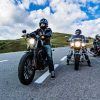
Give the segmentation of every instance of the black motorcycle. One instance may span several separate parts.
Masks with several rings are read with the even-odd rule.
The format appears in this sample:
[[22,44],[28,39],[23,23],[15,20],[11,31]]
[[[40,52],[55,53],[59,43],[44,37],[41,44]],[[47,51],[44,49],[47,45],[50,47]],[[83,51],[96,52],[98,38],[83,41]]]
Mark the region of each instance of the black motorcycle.
[[43,70],[48,66],[47,59],[47,55],[43,46],[44,44],[43,39],[44,41],[45,36],[44,35],[38,36],[34,36],[32,37],[28,34],[26,34],[26,30],[23,30],[25,31],[21,31],[24,33],[23,38],[24,36],[27,41],[27,51],[22,57],[19,64],[18,69],[18,76],[21,83],[25,85],[29,85],[32,81],[34,78],[36,70]]
[[90,48],[90,51],[94,53],[94,57],[99,56],[100,56],[100,43],[99,43],[97,44],[96,45],[96,49],[92,48],[94,47]]
[[[69,42],[70,42],[70,46],[72,49],[73,54],[72,52],[73,56],[73,59],[71,59],[69,60],[67,56],[67,64],[69,65],[70,60],[74,61],[74,66],[75,64],[74,68],[75,70],[79,70],[79,66],[80,62],[84,62],[86,58],[87,57],[88,60],[88,56],[84,56],[86,55],[84,54],[87,53],[83,51],[87,50],[86,47],[86,43],[84,42],[85,41],[79,38],[75,38],[70,41],[66,41]],[[88,62],[88,65],[90,65],[90,62]],[[88,43],[88,39],[86,42]]]

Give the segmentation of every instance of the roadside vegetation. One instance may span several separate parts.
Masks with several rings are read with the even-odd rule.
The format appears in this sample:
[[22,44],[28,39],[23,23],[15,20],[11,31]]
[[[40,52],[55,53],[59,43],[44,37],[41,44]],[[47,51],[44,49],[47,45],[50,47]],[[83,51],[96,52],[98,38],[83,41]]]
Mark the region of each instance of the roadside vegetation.
[[[25,51],[27,47],[26,44],[26,42],[24,38],[20,38],[22,39],[10,40],[0,40],[0,53],[14,52],[19,51]],[[70,43],[66,42],[69,38],[71,35],[67,34],[64,34],[55,32],[53,35],[52,40],[51,38],[52,47],[56,48],[57,47],[64,47],[68,45]],[[89,42],[92,43],[93,39],[91,38],[90,37]],[[89,47],[92,45],[90,44],[87,46]]]

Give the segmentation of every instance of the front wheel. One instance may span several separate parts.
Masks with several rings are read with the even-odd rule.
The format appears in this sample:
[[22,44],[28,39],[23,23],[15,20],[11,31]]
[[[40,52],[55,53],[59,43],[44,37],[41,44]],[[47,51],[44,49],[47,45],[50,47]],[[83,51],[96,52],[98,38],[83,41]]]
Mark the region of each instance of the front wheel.
[[77,57],[76,55],[75,60],[75,64],[74,68],[75,70],[79,70],[79,67],[80,57]]
[[18,68],[18,77],[21,83],[25,85],[29,85],[32,81],[35,75],[35,67],[31,66],[33,65],[32,62],[33,55],[31,53],[27,53],[24,55],[23,56],[20,61]]
[[66,63],[67,63],[68,66],[69,64],[69,60],[68,58]]

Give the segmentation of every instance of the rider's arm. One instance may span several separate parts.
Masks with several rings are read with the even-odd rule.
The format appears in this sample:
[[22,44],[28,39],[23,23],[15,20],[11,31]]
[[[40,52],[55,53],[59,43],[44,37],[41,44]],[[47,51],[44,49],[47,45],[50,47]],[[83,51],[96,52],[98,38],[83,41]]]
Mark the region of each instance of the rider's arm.
[[36,37],[37,34],[38,36],[38,29],[35,31],[30,33],[31,38],[32,37]]
[[85,42],[86,42],[86,38],[83,34],[82,36],[82,41]]
[[48,37],[52,37],[52,31],[49,27],[46,31],[46,32],[45,36]]
[[96,45],[96,39],[94,39],[93,44],[94,45]]

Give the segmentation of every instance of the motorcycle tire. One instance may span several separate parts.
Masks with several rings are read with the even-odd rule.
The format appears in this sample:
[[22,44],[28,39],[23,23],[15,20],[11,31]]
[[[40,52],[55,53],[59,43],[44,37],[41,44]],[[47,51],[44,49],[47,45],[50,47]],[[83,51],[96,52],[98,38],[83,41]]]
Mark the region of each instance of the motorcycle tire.
[[66,62],[67,64],[68,65],[69,65],[69,61],[68,58]]
[[20,61],[18,68],[18,77],[21,83],[25,85],[29,85],[32,81],[35,75],[35,69],[36,68],[32,69],[30,77],[27,79],[26,79],[24,75],[25,74],[24,70],[25,72],[25,68],[23,67],[25,67],[25,63],[28,59],[32,60],[32,54],[31,53],[28,53],[24,54]]
[[75,58],[75,64],[74,68],[77,72],[79,69],[79,60]]

